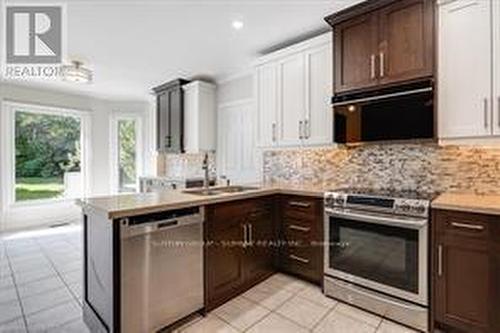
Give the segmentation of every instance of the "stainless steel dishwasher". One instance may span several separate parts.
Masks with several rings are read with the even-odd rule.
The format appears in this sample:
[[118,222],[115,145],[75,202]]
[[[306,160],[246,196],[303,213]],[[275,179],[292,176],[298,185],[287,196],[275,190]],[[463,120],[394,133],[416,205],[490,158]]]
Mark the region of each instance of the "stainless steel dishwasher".
[[153,332],[165,327],[186,316],[203,308],[204,304],[203,291],[203,231],[204,211],[203,207],[197,207],[144,215],[122,219],[120,225],[121,251],[121,322],[122,332]]

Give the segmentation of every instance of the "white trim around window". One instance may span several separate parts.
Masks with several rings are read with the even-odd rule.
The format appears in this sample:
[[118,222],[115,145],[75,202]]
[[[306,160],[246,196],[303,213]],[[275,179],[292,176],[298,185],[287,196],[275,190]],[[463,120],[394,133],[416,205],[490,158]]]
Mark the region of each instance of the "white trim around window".
[[0,174],[2,186],[2,207],[5,212],[13,208],[51,204],[58,202],[70,201],[74,199],[60,199],[32,200],[24,202],[15,202],[15,115],[16,111],[24,110],[28,112],[51,115],[70,116],[79,118],[81,126],[80,138],[81,148],[82,191],[84,196],[88,195],[90,187],[90,136],[91,124],[89,111],[76,110],[49,106],[45,106],[25,103],[3,101],[1,107],[0,129],[1,137],[1,146],[0,148],[2,152]]

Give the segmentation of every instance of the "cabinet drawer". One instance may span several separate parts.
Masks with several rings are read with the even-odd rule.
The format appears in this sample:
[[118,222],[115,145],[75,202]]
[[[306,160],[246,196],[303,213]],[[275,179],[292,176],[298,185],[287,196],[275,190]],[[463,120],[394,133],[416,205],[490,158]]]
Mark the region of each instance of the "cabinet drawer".
[[436,220],[438,232],[447,235],[452,235],[475,238],[482,240],[487,240],[489,239],[491,223],[494,223],[491,216],[476,214],[459,212],[449,211],[438,211]]
[[321,200],[313,198],[304,197],[296,196],[287,196],[282,198],[282,210],[284,218],[289,217],[299,219],[306,219],[312,221],[316,220],[319,213],[320,215],[321,205]]
[[321,254],[320,249],[313,247],[300,247],[288,246],[282,254],[282,261],[283,269],[288,272],[302,277],[313,282],[317,283],[321,281],[322,270],[321,261]]

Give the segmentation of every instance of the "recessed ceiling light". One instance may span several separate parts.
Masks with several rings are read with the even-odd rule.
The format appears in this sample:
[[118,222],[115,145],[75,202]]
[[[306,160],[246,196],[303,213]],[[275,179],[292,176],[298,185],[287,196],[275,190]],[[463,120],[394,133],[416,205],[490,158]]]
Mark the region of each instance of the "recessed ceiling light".
[[244,24],[243,22],[238,20],[234,20],[232,23],[233,28],[237,30],[239,30],[243,28]]

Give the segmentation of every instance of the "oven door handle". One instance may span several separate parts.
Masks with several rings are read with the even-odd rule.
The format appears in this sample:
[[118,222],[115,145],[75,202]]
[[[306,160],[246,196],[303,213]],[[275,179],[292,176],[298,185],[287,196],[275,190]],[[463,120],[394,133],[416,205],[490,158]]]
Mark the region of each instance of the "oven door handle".
[[428,219],[420,219],[408,217],[394,217],[377,215],[366,213],[361,213],[355,212],[351,210],[347,211],[343,211],[332,209],[326,209],[325,211],[328,216],[333,217],[337,217],[349,219],[358,221],[363,222],[383,225],[406,228],[413,229],[420,229],[424,227],[428,224]]

